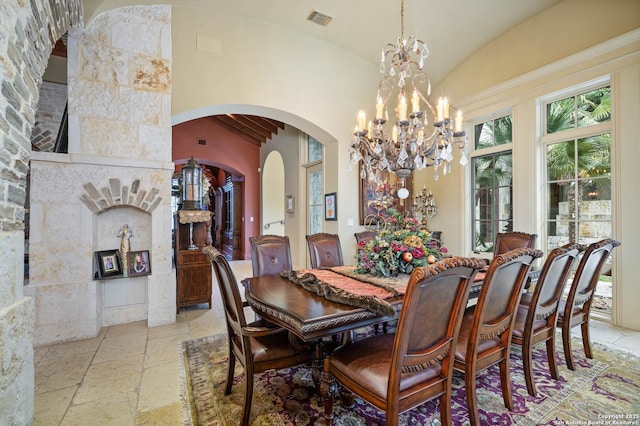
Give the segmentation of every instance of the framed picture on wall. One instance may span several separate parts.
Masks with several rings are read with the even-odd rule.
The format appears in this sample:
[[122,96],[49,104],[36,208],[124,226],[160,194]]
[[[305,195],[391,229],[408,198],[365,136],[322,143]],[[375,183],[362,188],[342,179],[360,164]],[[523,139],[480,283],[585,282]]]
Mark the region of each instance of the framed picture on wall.
[[329,221],[333,221],[337,220],[337,201],[336,192],[325,194],[324,206],[325,208],[325,220]]
[[97,263],[96,274],[99,279],[119,276],[123,274],[118,249],[102,251],[95,252],[95,256]]
[[365,225],[370,225],[377,222],[380,217],[386,218],[390,216],[388,209],[394,209],[402,214],[406,213],[411,214],[412,189],[413,185],[412,175],[405,179],[404,187],[409,191],[408,197],[404,199],[399,198],[397,192],[402,186],[402,181],[393,173],[384,170],[380,172],[381,178],[380,182],[376,183],[374,179],[368,176],[364,179],[360,178],[360,224]]
[[128,274],[130,277],[135,276],[151,275],[151,269],[150,254],[148,250],[143,250],[141,251],[130,251],[128,254],[128,265],[129,269]]

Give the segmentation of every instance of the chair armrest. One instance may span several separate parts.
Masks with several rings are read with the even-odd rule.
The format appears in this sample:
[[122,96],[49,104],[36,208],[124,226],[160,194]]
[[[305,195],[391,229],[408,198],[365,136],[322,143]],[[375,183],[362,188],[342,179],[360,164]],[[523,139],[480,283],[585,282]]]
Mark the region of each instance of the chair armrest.
[[249,337],[256,337],[270,335],[279,333],[285,330],[281,327],[249,326],[242,328],[242,334]]

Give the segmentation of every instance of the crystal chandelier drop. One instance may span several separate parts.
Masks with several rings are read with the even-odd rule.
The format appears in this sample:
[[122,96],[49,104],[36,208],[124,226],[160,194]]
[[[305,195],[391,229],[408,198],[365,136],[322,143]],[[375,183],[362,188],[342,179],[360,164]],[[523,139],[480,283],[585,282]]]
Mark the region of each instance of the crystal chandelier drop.
[[[401,36],[396,40],[396,44],[389,43],[382,49],[380,71],[383,76],[378,87],[375,118],[367,124],[366,115],[362,109],[359,113],[353,140],[349,150],[352,163],[356,164],[361,161],[360,175],[362,179],[370,178],[381,184],[380,171],[387,170],[396,174],[403,186],[398,192],[399,198],[406,198],[409,192],[404,188],[404,179],[408,177],[414,169],[420,170],[427,167],[434,167],[434,179],[439,180],[439,167],[444,176],[451,171],[450,163],[453,158],[452,147],[456,144],[462,151],[460,162],[464,167],[468,161],[463,150],[467,142],[461,111],[457,112],[455,119],[451,121],[449,104],[446,98],[440,99],[435,109],[428,99],[431,91],[430,80],[423,69],[424,59],[428,57],[429,51],[425,43],[414,36],[404,39],[404,0],[401,0]],[[391,98],[396,99],[397,103],[393,112],[396,118],[390,134],[384,125],[389,121],[388,105]],[[408,112],[408,101],[411,105],[411,113]]]

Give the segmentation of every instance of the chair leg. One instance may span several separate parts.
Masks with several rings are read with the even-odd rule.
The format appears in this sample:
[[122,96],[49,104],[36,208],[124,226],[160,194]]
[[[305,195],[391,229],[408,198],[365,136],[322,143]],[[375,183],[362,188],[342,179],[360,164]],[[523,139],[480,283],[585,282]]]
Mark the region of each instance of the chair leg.
[[549,366],[550,373],[553,379],[558,380],[559,376],[555,355],[555,332],[546,342],[547,355]]
[[581,328],[583,344],[585,354],[589,359],[593,359],[593,355],[591,349],[590,337],[588,320],[587,320],[581,324]]
[[228,363],[228,369],[226,382],[225,387],[225,395],[230,395],[233,382],[234,375],[236,356],[230,348],[229,352]]
[[[441,396],[439,400],[439,406],[440,410],[441,424],[447,426],[452,426],[451,411],[451,391],[447,391]],[[451,383],[449,383],[449,388],[450,390]]]
[[575,370],[574,362],[572,358],[571,339],[571,327],[570,323],[564,322],[562,328],[562,332],[563,346],[565,358],[567,366],[570,370]]
[[252,396],[254,384],[254,375],[252,370],[250,371],[245,367],[245,398],[241,425],[245,426],[249,425],[249,421],[251,409],[252,401]]
[[524,372],[527,390],[530,395],[535,397],[537,394],[535,386],[533,379],[532,364],[532,349],[533,349],[529,340],[525,339],[522,346]]
[[512,397],[510,377],[509,360],[509,355],[508,351],[507,351],[503,360],[499,363],[501,380],[501,384],[503,396],[504,403],[506,408],[513,411],[513,401]]
[[475,372],[471,373],[469,370],[465,370],[465,386],[470,424],[472,426],[480,425],[479,416],[476,397],[476,381]]

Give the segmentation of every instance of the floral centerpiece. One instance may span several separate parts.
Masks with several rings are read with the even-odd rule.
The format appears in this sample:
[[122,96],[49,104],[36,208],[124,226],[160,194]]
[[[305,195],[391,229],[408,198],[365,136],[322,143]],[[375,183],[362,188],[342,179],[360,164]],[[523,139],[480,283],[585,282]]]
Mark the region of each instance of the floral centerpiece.
[[430,232],[422,227],[418,220],[412,217],[403,215],[390,208],[390,215],[387,219],[387,228],[379,233],[375,238],[367,242],[362,242],[357,245],[357,265],[358,273],[370,273],[374,275],[387,277],[402,274],[409,274],[417,267],[423,266],[443,259],[448,251],[446,248],[440,246],[439,241],[432,238]]

